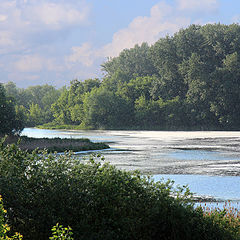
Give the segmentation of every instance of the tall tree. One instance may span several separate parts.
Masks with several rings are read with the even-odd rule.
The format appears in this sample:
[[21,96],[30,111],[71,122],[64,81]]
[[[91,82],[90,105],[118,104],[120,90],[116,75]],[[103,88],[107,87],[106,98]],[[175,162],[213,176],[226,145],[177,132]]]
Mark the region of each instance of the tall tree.
[[103,69],[107,75],[107,77],[111,77],[118,71],[122,72],[125,76],[127,81],[137,76],[141,76],[152,75],[156,73],[156,70],[150,57],[149,47],[147,43],[142,43],[141,46],[137,45],[133,46],[135,47],[130,49],[125,49],[120,53],[118,57],[108,59],[110,60],[101,65]]
[[215,97],[211,107],[212,110],[215,114],[219,121],[223,126],[232,127],[239,127],[240,123],[240,114],[239,116],[240,110],[240,57],[238,53],[234,51],[234,53],[227,55],[223,62],[223,66],[217,69],[215,73],[215,78],[213,82],[214,93]]
[[109,127],[120,127],[129,125],[129,120],[131,113],[125,100],[118,96],[114,93],[106,89],[102,88],[97,88],[99,89],[94,89],[89,93],[85,95],[84,104],[83,103],[84,111],[84,119],[83,124],[89,126],[96,128]]
[[177,48],[175,44],[174,39],[169,37],[161,39],[157,42],[151,47],[151,57],[155,67],[158,71],[158,76],[153,83],[153,87],[151,92],[154,99],[161,98],[165,100],[171,99],[177,96],[183,97],[185,95],[186,87],[183,80],[181,75],[179,73],[178,69],[178,65],[181,61],[177,54]]
[[16,114],[14,102],[12,98],[7,98],[5,89],[1,83],[0,84],[0,135],[7,134],[18,134],[23,130],[24,126],[23,118],[22,120],[19,115]]

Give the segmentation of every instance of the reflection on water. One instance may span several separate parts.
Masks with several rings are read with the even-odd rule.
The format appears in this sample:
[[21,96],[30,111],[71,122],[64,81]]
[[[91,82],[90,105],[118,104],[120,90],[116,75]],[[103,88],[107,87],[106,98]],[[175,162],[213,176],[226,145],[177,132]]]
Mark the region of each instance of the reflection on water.
[[[22,134],[31,137],[50,137],[73,138],[88,138],[95,142],[103,141],[109,143],[111,149],[100,151],[104,155],[106,160],[120,168],[128,170],[139,170],[143,173],[158,174],[167,174],[179,184],[189,184],[191,191],[195,192],[202,195],[208,195],[223,199],[240,199],[240,193],[239,189],[240,181],[240,132],[209,132],[159,131],[77,131],[49,130],[26,128]],[[78,153],[80,159],[83,153]]]
[[106,131],[102,131],[98,130],[94,131],[83,130],[79,131],[71,130],[49,130],[45,129],[29,128],[25,128],[22,133],[22,135],[25,135],[29,137],[42,138],[46,137],[47,138],[57,138],[55,137],[64,138],[89,138],[91,141],[96,142],[106,142],[113,141],[111,140],[115,137],[110,135],[105,134]]
[[198,150],[176,150],[176,151],[169,154],[168,156],[171,158],[173,158],[181,160],[219,160],[230,160],[231,158],[232,157],[225,156],[217,151]]
[[197,203],[194,205],[199,206],[199,205],[213,209],[218,208],[222,209],[226,206],[230,206],[240,210],[240,180],[240,176],[214,176],[192,175],[169,175],[164,174],[160,175],[154,175],[153,178],[156,181],[165,181],[169,179],[173,180],[175,182],[174,186],[188,186],[192,193],[196,196],[200,197],[202,199],[202,203]]
[[[109,143],[111,149],[107,151],[103,151],[106,160],[119,167],[129,170],[139,170],[144,173],[159,174],[181,174],[220,175],[240,176],[240,132],[195,132],[173,131],[169,132],[165,131],[92,131],[75,131],[53,130],[47,130],[26,128],[23,132],[24,135],[35,137],[88,138],[93,141],[97,142],[102,141]],[[117,151],[121,149],[121,153]]]

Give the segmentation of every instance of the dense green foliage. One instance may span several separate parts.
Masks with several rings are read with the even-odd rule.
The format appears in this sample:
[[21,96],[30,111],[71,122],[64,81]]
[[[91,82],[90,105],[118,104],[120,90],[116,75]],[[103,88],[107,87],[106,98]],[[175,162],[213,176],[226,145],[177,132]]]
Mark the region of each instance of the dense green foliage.
[[21,132],[24,126],[24,122],[22,119],[22,115],[21,111],[18,111],[15,107],[14,99],[11,98],[7,96],[4,88],[2,84],[0,82],[0,136],[1,136],[5,134],[17,134]]
[[58,102],[54,104],[52,110],[54,114],[56,124],[63,124],[80,125],[81,127],[106,128],[187,129],[238,129],[240,125],[240,71],[240,26],[236,24],[229,25],[209,24],[204,26],[192,25],[186,29],[181,30],[172,36],[162,38],[150,47],[145,43],[140,46],[136,45],[133,49],[124,49],[119,56],[111,59],[102,65],[106,74],[102,82],[96,81],[91,88],[83,89],[89,80],[83,82],[73,81],[70,87],[61,96]]
[[141,46],[137,45],[133,48],[123,50],[118,57],[111,58],[101,66],[105,74],[104,79],[88,79],[84,81],[75,80],[70,83],[70,87],[57,90],[49,85],[30,87],[24,90],[15,88],[13,82],[5,85],[7,95],[15,97],[19,111],[24,112],[27,126],[35,126],[40,124],[49,123],[48,127],[70,125],[79,128],[101,128],[156,129],[180,130],[185,129],[228,129],[239,129],[240,125],[240,26],[236,24],[227,25],[217,24],[208,24],[203,26],[193,25],[174,34],[160,39],[150,47],[145,42]]
[[[6,224],[6,220],[7,212],[4,208],[2,199],[0,194],[0,239],[3,240],[22,240],[23,238],[22,234],[16,233],[11,237],[9,237],[9,235],[10,227]],[[63,227],[62,225],[56,224],[57,225],[52,228],[52,237],[48,238],[51,240],[72,240],[74,239],[70,236],[73,234],[70,227]]]
[[0,239],[3,240],[20,240],[22,239],[22,235],[18,233],[16,233],[11,237],[9,237],[9,234],[10,228],[6,223],[6,218],[5,220],[7,212],[5,209],[4,210],[1,194],[0,197]]
[[53,240],[73,240],[72,236],[73,234],[71,230],[72,230],[71,227],[63,227],[61,224],[60,226],[57,222],[56,227],[55,225],[52,229],[52,232],[53,236],[48,239]]
[[0,147],[0,191],[3,196],[8,220],[12,230],[20,232],[26,240],[35,240],[48,239],[51,235],[51,226],[57,225],[53,230],[53,239],[58,239],[57,234],[63,233],[68,234],[68,229],[60,229],[56,223],[60,223],[66,226],[71,226],[73,233],[73,238],[80,240],[101,239],[144,240],[157,239],[161,240],[168,239],[174,240],[181,239],[214,239],[223,240],[239,239],[240,233],[239,219],[235,220],[234,224],[226,217],[224,212],[219,212],[215,214],[207,215],[200,209],[195,210],[189,200],[189,193],[187,189],[174,190],[170,181],[165,183],[161,182],[155,183],[150,179],[139,174],[120,170],[108,164],[96,159],[84,160],[75,159],[68,153],[62,156],[35,152],[29,153],[22,151],[15,145],[4,146],[1,142]]
[[6,84],[5,83],[4,87],[6,91],[6,95],[14,99],[16,106],[17,110],[22,113],[22,118],[24,122],[25,126],[34,126],[50,122],[53,120],[53,114],[51,110],[51,105],[56,102],[59,97],[61,93],[64,89],[57,90],[53,86],[45,85],[41,86],[37,85],[38,86],[32,86],[26,89],[21,89],[16,87],[16,85],[12,82],[10,82]]

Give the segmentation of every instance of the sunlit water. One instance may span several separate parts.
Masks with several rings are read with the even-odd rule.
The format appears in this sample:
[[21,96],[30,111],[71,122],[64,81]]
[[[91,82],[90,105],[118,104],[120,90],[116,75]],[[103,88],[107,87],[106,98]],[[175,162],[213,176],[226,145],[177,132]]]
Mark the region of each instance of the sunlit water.
[[[50,137],[73,138],[88,138],[95,142],[105,142],[109,144],[111,148],[100,152],[104,155],[105,159],[120,168],[128,170],[140,170],[143,174],[150,173],[157,180],[163,177],[173,179],[177,184],[184,185],[188,184],[192,192],[194,192],[198,195],[202,196],[213,197],[220,201],[225,200],[232,200],[237,207],[240,200],[240,132],[221,132],[203,131],[195,132],[173,131],[102,131],[98,130],[92,131],[76,131],[48,130],[25,128],[22,134],[31,137]],[[79,157],[87,153],[78,152]]]

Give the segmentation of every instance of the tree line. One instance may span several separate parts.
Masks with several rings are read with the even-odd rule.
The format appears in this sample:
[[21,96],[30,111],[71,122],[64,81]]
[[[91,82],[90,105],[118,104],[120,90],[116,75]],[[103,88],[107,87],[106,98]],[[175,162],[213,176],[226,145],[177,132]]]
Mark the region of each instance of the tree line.
[[150,46],[146,43],[122,51],[118,57],[111,58],[101,65],[105,75],[102,79],[72,80],[69,86],[58,90],[49,85],[29,87],[28,89],[17,89],[12,82],[5,85],[7,95],[14,97],[18,108],[23,112],[28,126],[33,126],[46,123],[50,125],[73,125],[83,128],[110,128],[163,129],[175,130],[182,129],[238,129],[240,125],[240,83],[240,26],[236,24],[227,25],[219,24],[208,24],[203,26],[193,25],[181,30],[173,35],[161,38],[154,44]]

